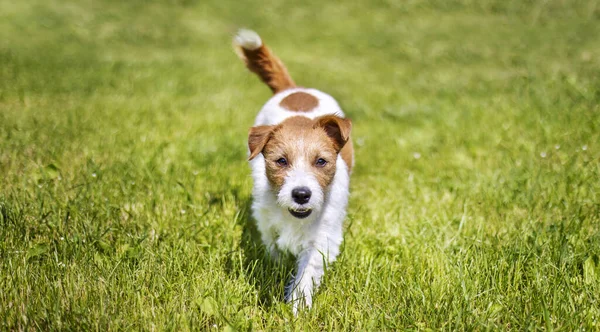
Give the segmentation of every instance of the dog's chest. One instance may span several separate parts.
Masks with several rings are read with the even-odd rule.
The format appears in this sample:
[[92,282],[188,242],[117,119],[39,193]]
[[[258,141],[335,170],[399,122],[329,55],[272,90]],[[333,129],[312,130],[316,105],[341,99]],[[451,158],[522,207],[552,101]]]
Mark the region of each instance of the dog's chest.
[[288,224],[287,227],[283,227],[277,237],[276,242],[278,248],[282,251],[287,251],[295,255],[297,255],[304,249],[305,245],[309,240],[307,234],[302,230],[295,229]]
[[273,236],[275,244],[276,244],[279,250],[289,252],[294,255],[298,255],[311,240],[310,224],[303,223],[296,220],[289,220],[292,219],[276,211],[270,211],[271,218],[266,219],[265,221],[270,223],[267,227]]

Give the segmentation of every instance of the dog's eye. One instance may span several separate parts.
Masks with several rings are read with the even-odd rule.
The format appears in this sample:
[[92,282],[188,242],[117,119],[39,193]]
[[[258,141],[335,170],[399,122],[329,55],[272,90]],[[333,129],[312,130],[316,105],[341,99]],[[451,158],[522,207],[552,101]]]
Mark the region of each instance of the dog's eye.
[[318,158],[316,162],[316,166],[321,167],[325,166],[327,163],[328,162],[324,159],[322,158]]
[[288,163],[286,159],[284,158],[279,158],[276,162],[279,166],[284,167],[288,165]]

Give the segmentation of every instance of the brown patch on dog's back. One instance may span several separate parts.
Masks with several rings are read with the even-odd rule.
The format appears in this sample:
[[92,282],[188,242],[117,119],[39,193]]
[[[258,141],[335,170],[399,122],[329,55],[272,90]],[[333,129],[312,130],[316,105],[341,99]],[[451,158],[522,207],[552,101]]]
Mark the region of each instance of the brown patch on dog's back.
[[282,107],[287,109],[287,110],[299,112],[308,112],[312,110],[318,106],[319,100],[314,96],[310,94],[303,92],[295,92],[285,97],[279,104]]

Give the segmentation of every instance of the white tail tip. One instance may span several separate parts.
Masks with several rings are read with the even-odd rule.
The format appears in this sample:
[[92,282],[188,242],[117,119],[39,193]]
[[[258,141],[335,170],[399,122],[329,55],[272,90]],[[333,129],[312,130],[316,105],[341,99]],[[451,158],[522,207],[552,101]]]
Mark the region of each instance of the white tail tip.
[[259,35],[255,32],[251,30],[245,29],[240,29],[234,38],[234,42],[238,45],[245,49],[250,50],[256,50],[262,46],[262,41]]

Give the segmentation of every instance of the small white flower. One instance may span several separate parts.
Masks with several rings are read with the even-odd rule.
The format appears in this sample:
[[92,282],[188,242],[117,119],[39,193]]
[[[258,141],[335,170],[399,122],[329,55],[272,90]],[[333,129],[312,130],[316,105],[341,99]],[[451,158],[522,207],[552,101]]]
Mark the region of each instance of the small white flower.
[[60,239],[62,241],[64,241],[64,237],[61,236]]
[[415,159],[419,159],[421,158],[421,154],[417,152],[415,152],[414,151],[413,156]]
[[179,212],[182,214],[185,214],[186,212],[187,211],[183,209]]
[[95,177],[93,178],[97,177],[97,174],[96,173],[92,173],[92,177]]
[[587,145],[583,145],[582,148],[583,151],[585,151],[589,148],[588,147]]
[[540,155],[540,157],[545,158],[546,158],[547,155],[546,152],[541,152]]
[[558,144],[556,144],[555,147],[556,150],[559,150],[561,146]]

